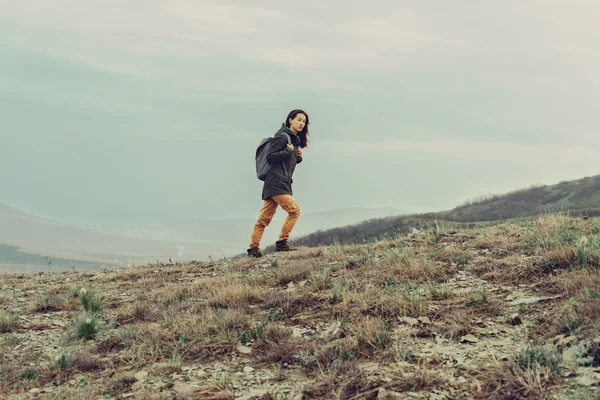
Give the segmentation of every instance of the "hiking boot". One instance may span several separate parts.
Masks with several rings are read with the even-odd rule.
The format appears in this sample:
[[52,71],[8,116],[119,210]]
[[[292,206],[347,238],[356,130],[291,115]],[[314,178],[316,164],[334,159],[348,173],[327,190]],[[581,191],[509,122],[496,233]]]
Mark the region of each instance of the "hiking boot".
[[293,251],[297,249],[295,248],[290,247],[286,240],[279,240],[277,241],[276,242],[276,247],[275,251],[277,252],[284,251]]
[[249,257],[259,258],[263,256],[259,248],[249,248],[247,251]]

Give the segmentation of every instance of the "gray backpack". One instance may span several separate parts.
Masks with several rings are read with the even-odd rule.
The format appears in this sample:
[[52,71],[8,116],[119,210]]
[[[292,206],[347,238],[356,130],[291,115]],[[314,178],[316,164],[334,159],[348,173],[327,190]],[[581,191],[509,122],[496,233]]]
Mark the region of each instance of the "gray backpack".
[[[267,162],[267,156],[268,154],[274,139],[274,137],[270,137],[262,140],[257,148],[255,158],[256,166],[256,170],[257,176],[259,180],[264,181],[268,173],[272,166]],[[291,144],[290,136],[286,134],[287,139],[289,144]],[[285,162],[284,167],[285,169]]]

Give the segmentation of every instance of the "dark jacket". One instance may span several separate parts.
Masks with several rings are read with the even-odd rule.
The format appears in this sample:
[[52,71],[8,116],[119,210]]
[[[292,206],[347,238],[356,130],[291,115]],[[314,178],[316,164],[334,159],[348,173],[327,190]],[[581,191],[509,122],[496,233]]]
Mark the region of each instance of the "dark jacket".
[[[292,188],[292,178],[296,165],[302,161],[301,157],[297,156],[297,150],[301,140],[295,135],[283,123],[282,126],[275,134],[273,143],[267,156],[267,162],[272,165],[265,179],[262,194],[262,199],[265,200],[274,195],[286,194],[293,195]],[[288,136],[292,145],[294,145],[294,150],[287,148],[288,140]]]

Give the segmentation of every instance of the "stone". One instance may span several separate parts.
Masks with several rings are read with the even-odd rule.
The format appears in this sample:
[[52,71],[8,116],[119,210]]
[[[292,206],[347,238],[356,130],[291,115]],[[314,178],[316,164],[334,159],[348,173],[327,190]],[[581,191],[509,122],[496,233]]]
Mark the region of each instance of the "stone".
[[243,370],[244,374],[248,374],[252,373],[255,369],[251,367],[247,366],[243,368]]
[[514,326],[519,325],[523,322],[522,321],[520,316],[518,313],[515,313],[508,315],[506,319],[509,324]]
[[598,375],[585,375],[577,378],[577,383],[584,386],[596,386],[598,385],[600,381],[598,377]]
[[429,325],[430,323],[431,325],[431,321],[428,317],[424,316],[422,317],[418,317],[417,320],[423,324]]
[[292,330],[292,336],[298,338],[302,337],[302,328],[298,327],[294,327]]
[[192,394],[193,394],[194,390],[190,385],[177,382],[173,387],[173,391],[178,394],[182,396],[188,396]]
[[314,332],[310,329],[297,327],[295,327],[292,329],[292,333],[293,337],[301,338],[302,337],[307,334],[311,334]]
[[263,389],[250,389],[248,393],[238,398],[236,399],[238,400],[255,400],[267,394],[269,390]]
[[561,297],[559,294],[558,296],[544,297],[535,297],[523,298],[515,300],[509,303],[510,305],[531,304],[537,303],[543,301],[557,299]]
[[468,343],[475,343],[479,342],[479,339],[473,335],[471,334],[469,334],[462,337],[461,338],[461,342],[463,343],[467,342]]
[[358,364],[358,368],[362,371],[367,373],[371,373],[376,372],[379,368],[380,364],[378,363],[372,362],[368,362],[366,363],[362,363]]
[[29,390],[29,393],[34,394],[40,393],[41,391],[42,390],[37,388],[33,388]]
[[292,292],[290,291],[295,291],[297,288],[294,283],[295,282],[289,282],[286,288],[286,291]]
[[65,327],[66,325],[65,323],[59,320],[53,320],[52,323],[53,325],[61,327]]
[[134,375],[135,379],[139,382],[144,382],[148,376],[148,372],[144,371],[140,371]]
[[135,396],[135,392],[128,392],[130,393],[126,393],[122,394],[121,398],[125,399],[126,398],[130,398]]
[[250,354],[252,351],[253,350],[249,347],[241,345],[238,345],[237,348],[236,348],[239,353],[244,354]]
[[321,331],[320,337],[325,339],[327,340],[331,340],[336,339],[339,335],[340,334],[341,322],[337,321],[330,324],[322,333]]
[[577,360],[576,357],[573,352],[569,347],[562,352],[562,357],[564,362],[570,364],[577,364]]
[[419,321],[415,318],[409,317],[401,317],[400,316],[399,321],[403,322],[412,326],[414,326],[418,325]]
[[200,378],[203,378],[207,376],[208,375],[206,371],[202,370],[198,370],[197,372],[196,370],[196,376]]
[[380,388],[378,392],[377,400],[401,400],[407,398],[403,394],[388,390],[384,388]]

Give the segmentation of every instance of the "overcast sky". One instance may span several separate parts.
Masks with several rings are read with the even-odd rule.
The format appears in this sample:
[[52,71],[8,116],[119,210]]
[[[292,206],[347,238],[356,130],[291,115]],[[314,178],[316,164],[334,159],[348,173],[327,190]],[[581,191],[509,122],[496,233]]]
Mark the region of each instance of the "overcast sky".
[[598,107],[600,103],[600,4],[595,1],[464,1],[333,0],[323,1],[64,0],[0,1],[0,202],[42,216],[78,224],[138,224],[194,218],[255,217],[260,207],[261,184],[254,175],[254,150],[261,138],[273,135],[292,108],[304,108],[309,114],[312,141],[294,177],[294,194],[304,213],[353,206],[391,206],[414,211],[444,210],[475,196],[600,174]]

